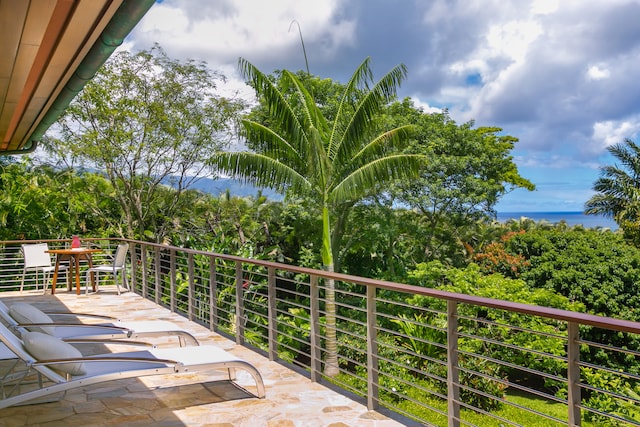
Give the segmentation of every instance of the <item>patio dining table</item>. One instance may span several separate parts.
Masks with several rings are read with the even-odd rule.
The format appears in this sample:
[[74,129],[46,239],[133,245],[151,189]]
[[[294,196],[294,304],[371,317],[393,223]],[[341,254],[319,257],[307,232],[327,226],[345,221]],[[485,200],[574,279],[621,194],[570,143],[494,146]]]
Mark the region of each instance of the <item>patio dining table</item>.
[[[88,262],[89,268],[93,267],[92,258],[92,254],[98,252],[102,252],[102,249],[79,247],[81,248],[51,249],[45,252],[56,255],[56,259],[54,273],[52,283],[52,294],[55,294],[59,266],[61,261],[69,260],[70,264],[69,268],[72,272],[75,268],[76,294],[80,295],[80,261],[85,258]],[[90,278],[93,289],[95,292],[95,283],[94,274],[91,273]],[[70,291],[70,282],[68,285]]]

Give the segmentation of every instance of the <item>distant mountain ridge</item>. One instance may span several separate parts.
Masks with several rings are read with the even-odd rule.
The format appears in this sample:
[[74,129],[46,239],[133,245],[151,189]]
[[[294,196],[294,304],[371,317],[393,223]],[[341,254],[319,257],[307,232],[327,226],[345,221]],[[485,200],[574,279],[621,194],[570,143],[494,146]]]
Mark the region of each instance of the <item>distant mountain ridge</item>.
[[[206,178],[200,178],[191,188],[199,190],[203,192],[217,196],[224,195],[228,189],[231,195],[231,196],[244,197],[255,196],[258,194],[259,188],[230,178],[220,178],[216,179]],[[271,200],[282,200],[283,196],[280,194],[270,189],[262,189],[262,195]]]

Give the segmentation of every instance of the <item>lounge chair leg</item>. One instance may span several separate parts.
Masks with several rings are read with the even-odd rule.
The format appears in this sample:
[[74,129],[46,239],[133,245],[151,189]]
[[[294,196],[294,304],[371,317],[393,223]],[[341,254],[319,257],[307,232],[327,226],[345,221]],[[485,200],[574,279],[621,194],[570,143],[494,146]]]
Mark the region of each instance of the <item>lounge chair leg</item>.
[[236,372],[235,368],[229,368],[228,371],[229,380],[233,381],[234,380],[237,378],[236,373]]

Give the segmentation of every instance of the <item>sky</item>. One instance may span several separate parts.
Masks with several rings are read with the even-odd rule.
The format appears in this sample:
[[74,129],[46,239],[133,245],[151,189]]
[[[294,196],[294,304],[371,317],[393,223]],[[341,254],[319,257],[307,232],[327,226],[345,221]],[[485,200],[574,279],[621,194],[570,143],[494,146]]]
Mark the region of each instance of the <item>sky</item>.
[[219,89],[251,98],[253,91],[242,83],[236,66],[240,56],[268,74],[277,69],[306,70],[304,50],[311,74],[345,83],[364,58],[370,57],[376,80],[401,62],[409,72],[398,93],[400,98],[409,97],[426,112],[447,109],[458,125],[472,120],[476,126],[494,126],[519,139],[511,153],[520,173],[536,185],[536,191],[516,190],[504,196],[496,207],[499,212],[582,211],[602,166],[616,164],[606,148],[630,138],[637,143],[640,130],[640,0],[255,0],[166,0],[155,3],[122,46],[133,52],[159,44],[171,58],[201,60],[227,77],[227,85]]

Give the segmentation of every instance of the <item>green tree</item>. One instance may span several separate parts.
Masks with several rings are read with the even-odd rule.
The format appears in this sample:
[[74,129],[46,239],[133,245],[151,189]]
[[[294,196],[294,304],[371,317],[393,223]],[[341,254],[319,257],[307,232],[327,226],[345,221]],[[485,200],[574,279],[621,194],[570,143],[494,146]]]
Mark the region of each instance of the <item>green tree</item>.
[[611,165],[600,168],[600,177],[594,182],[593,190],[598,192],[585,203],[585,215],[600,215],[614,219],[623,231],[626,237],[632,240],[636,245],[640,245],[640,147],[628,138],[624,143],[616,144],[608,147],[609,153],[619,161],[621,165]]
[[[60,164],[85,166],[104,172],[113,186],[113,196],[124,212],[124,234],[128,237],[136,237],[162,242],[171,227],[165,226],[176,220],[190,198],[183,198],[183,193],[203,174],[205,154],[221,149],[230,142],[234,129],[235,119],[244,104],[215,94],[216,82],[224,77],[207,69],[205,64],[192,61],[182,62],[168,58],[159,45],[151,49],[134,54],[124,51],[112,57],[74,100],[59,121],[60,139],[49,138],[48,147]],[[176,191],[166,191],[166,186],[172,186]]]
[[[271,79],[246,60],[240,59],[239,64],[242,72],[267,107],[273,126],[248,119],[242,120],[244,135],[248,141],[253,141],[258,152],[223,152],[214,157],[214,165],[220,171],[262,187],[271,187],[281,191],[285,189],[311,199],[321,211],[322,225],[322,241],[321,254],[323,269],[334,271],[334,252],[332,246],[332,219],[344,206],[349,206],[379,190],[381,184],[397,179],[414,177],[424,159],[420,155],[398,154],[398,147],[407,137],[410,127],[402,126],[381,132],[375,118],[395,96],[397,87],[406,75],[405,66],[397,66],[371,87],[372,75],[369,58],[361,63],[343,89],[333,121],[324,116],[312,93],[294,73],[284,70],[280,79],[284,91]],[[326,330],[326,347],[325,374],[332,376],[338,374],[334,282],[327,281],[325,290]]]
[[399,202],[420,212],[429,224],[430,233],[423,241],[423,249],[430,259],[452,258],[463,250],[462,243],[471,237],[463,235],[479,220],[495,216],[494,208],[501,197],[516,188],[535,189],[534,184],[520,176],[510,153],[517,141],[514,136],[500,135],[501,129],[493,127],[475,127],[472,121],[459,125],[451,118],[446,110],[440,113],[426,113],[420,108],[416,108],[410,98],[392,105],[387,112],[386,120],[394,125],[412,124],[416,129],[405,152],[425,154],[429,159],[421,172],[420,178],[409,181],[398,182],[389,193]]

